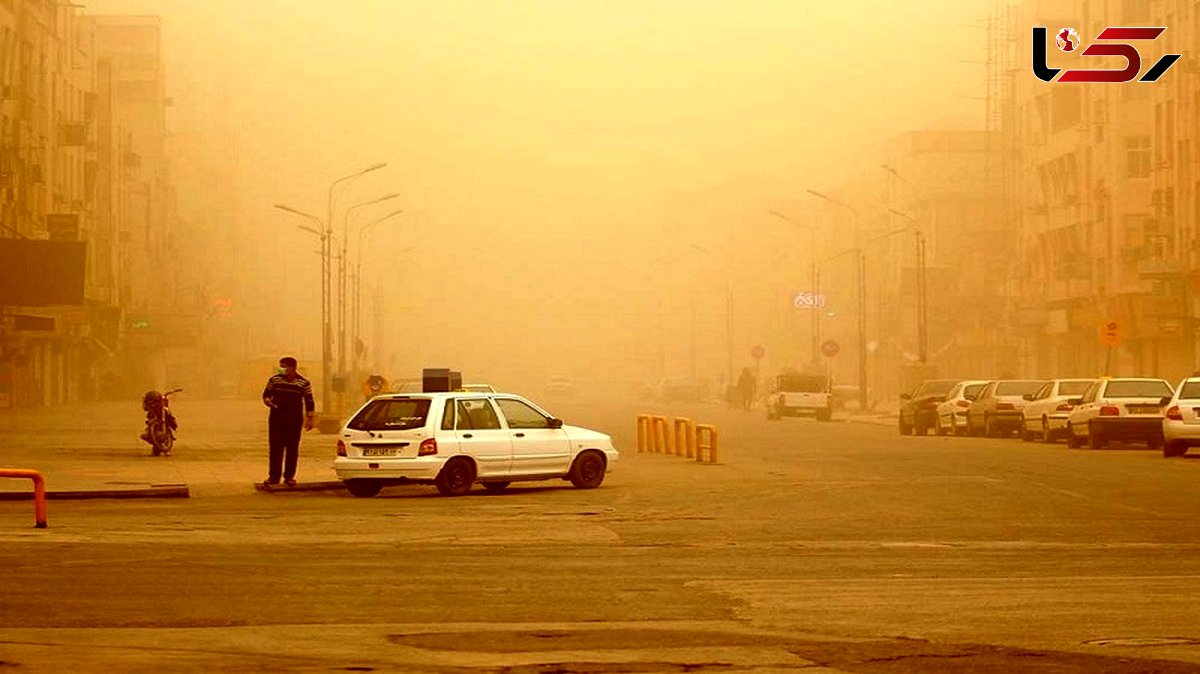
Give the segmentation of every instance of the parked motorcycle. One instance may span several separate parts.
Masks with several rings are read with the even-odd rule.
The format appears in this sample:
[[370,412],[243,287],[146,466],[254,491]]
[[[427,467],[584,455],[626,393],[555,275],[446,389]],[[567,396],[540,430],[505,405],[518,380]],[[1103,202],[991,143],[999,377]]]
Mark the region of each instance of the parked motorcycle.
[[147,392],[143,398],[143,409],[146,413],[146,429],[140,438],[151,445],[153,456],[165,456],[170,454],[175,440],[175,432],[178,426],[177,421],[169,407],[169,398],[183,389],[174,389],[163,393],[153,390]]

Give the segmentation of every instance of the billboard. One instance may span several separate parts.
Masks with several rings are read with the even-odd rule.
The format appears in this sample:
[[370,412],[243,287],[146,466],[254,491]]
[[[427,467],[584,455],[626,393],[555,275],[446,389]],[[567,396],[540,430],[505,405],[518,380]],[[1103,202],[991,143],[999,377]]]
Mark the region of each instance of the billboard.
[[0,305],[30,306],[71,305],[83,304],[84,299],[86,244],[82,242],[0,238]]

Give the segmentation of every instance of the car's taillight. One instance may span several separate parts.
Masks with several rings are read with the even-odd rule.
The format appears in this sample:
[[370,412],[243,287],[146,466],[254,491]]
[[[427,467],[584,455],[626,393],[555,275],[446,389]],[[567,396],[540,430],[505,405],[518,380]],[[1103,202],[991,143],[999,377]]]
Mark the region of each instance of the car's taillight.
[[1166,413],[1166,418],[1171,420],[1182,421],[1183,419],[1180,406],[1171,406]]
[[971,406],[970,402],[966,400],[957,400],[955,404],[958,407],[967,408]]
[[1015,409],[1013,403],[1003,402],[999,402],[995,405],[997,410],[1011,410]]
[[1112,405],[1105,405],[1100,407],[1099,412],[1099,416],[1119,416],[1120,412],[1119,407]]
[[338,457],[346,457],[347,453],[345,444],[343,440],[339,439],[337,443],[336,453]]
[[428,438],[419,444],[418,456],[437,455],[437,443],[435,438]]
[[1061,412],[1069,412],[1073,410],[1074,406],[1068,403],[1061,403],[1054,409]]

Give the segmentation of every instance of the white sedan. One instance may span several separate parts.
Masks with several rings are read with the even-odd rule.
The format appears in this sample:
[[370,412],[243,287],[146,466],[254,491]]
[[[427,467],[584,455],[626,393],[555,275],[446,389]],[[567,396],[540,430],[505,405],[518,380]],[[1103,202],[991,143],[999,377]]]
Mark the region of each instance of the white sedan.
[[386,485],[411,483],[434,484],[442,495],[464,495],[478,482],[488,491],[501,492],[515,481],[562,479],[584,489],[599,487],[619,457],[609,435],[579,427],[569,426],[526,399],[514,394],[444,393],[397,394],[376,397],[357,410],[341,431],[333,468],[353,496],[372,497]]
[[1068,401],[1072,398],[1081,397],[1096,380],[1092,379],[1056,379],[1047,382],[1036,392],[1028,397],[1029,401],[1023,409],[1023,426],[1021,435],[1023,440],[1030,441],[1039,436],[1044,442],[1053,442],[1061,437],[1065,432],[1067,417],[1073,407]]
[[1153,449],[1161,448],[1163,441],[1163,399],[1171,397],[1175,393],[1167,381],[1156,378],[1114,378],[1100,380],[1091,385],[1082,397],[1069,400],[1074,408],[1068,415],[1066,431],[1067,447],[1076,448],[1085,442],[1093,449],[1103,448],[1110,440],[1146,442]]
[[989,380],[968,380],[957,383],[947,395],[945,400],[937,405],[936,431],[938,435],[954,434],[961,435],[966,434],[967,413],[976,397],[989,382]]
[[1163,455],[1167,457],[1182,456],[1187,453],[1189,447],[1200,446],[1200,377],[1190,377],[1182,381],[1168,403],[1163,422],[1163,434],[1164,438]]

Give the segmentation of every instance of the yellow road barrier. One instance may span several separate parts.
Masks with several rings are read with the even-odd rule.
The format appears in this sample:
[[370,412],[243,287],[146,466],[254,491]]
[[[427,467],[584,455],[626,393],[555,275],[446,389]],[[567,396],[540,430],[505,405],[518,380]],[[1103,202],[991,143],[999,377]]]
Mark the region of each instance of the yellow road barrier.
[[708,449],[708,463],[716,463],[718,460],[718,432],[715,426],[707,424],[700,424],[695,427],[695,445],[696,461],[704,461],[704,451]]
[[678,456],[685,456],[691,458],[695,455],[696,445],[695,424],[690,418],[680,417],[674,418],[674,454]]
[[668,452],[671,445],[670,429],[665,416],[656,415],[652,417],[651,450],[656,453],[664,453]]
[[651,448],[652,416],[647,414],[642,414],[637,416],[637,432],[636,451],[639,453],[648,452]]

